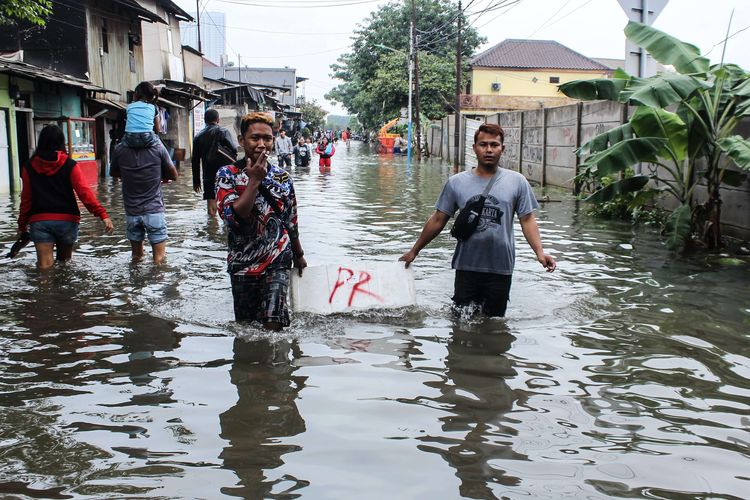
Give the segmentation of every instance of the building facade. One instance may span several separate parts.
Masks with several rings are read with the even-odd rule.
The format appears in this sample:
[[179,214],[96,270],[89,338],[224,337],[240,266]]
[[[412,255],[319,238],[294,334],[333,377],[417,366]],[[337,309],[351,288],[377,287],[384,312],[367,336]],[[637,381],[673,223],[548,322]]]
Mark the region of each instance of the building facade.
[[567,82],[580,79],[605,78],[611,76],[612,70],[607,66],[574,51],[555,41],[543,40],[508,39],[481,53],[471,60],[471,80],[469,92],[461,97],[462,112],[469,114],[489,114],[501,111],[557,106],[568,104],[575,101],[559,93],[558,86]]
[[[201,48],[198,47],[198,26],[197,22],[180,22],[180,28],[182,39],[182,43],[202,52],[207,59],[218,65],[222,64],[222,58],[226,53],[226,17],[224,13],[220,12],[204,12],[200,14],[200,28]],[[189,14],[193,18],[197,18],[197,14],[193,12]]]

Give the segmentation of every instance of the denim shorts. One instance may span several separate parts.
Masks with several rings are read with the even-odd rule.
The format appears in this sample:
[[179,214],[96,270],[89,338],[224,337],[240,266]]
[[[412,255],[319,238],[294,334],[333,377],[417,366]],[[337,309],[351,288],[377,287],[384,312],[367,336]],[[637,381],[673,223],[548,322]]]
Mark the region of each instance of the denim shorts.
[[35,243],[49,243],[67,245],[73,245],[77,241],[79,232],[79,224],[74,222],[66,221],[59,221],[52,220],[48,221],[41,221],[30,223],[30,234],[31,240]]
[[126,231],[127,238],[131,241],[144,241],[147,234],[150,244],[154,245],[165,241],[168,237],[166,221],[164,212],[148,214],[134,216],[126,215],[127,230]]

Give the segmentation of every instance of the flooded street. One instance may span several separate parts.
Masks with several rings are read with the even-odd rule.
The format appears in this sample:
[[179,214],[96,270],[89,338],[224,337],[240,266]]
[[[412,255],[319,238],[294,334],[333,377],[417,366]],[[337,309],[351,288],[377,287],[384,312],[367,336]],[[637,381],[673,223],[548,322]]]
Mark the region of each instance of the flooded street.
[[[417,309],[335,316],[295,315],[291,329],[273,335],[234,322],[223,227],[205,214],[205,203],[192,190],[188,164],[182,165],[180,181],[164,188],[170,237],[167,264],[155,269],[148,261],[132,266],[119,185],[109,179],[98,186],[98,197],[111,214],[116,233],[106,236],[92,216],[83,214],[79,244],[72,261],[40,276],[31,245],[16,260],[0,259],[0,497],[5,498],[446,498],[747,498],[750,490],[750,302],[750,265],[714,256],[674,259],[654,231],[586,217],[568,193],[554,191],[538,213],[545,248],[558,259],[558,271],[545,274],[517,228],[517,261],[507,319],[469,321],[452,317],[449,308],[454,283],[450,263],[454,243],[446,231],[415,260]],[[299,206],[301,239],[310,266],[359,260],[395,260],[413,244],[452,168],[436,159],[408,167],[404,158],[374,155],[366,145],[354,142],[349,152],[341,145],[328,175],[315,168],[293,171]],[[0,240],[4,257],[15,238],[18,200],[0,196]]]

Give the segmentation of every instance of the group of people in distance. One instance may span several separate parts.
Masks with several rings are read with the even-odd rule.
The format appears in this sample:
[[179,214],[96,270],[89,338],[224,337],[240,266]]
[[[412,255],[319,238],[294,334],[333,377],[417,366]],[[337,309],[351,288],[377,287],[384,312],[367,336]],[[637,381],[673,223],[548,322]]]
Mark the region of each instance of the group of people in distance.
[[[301,275],[307,264],[298,229],[297,200],[291,175],[283,167],[281,155],[308,148],[302,140],[293,149],[278,143],[285,135],[274,136],[272,117],[259,111],[242,117],[238,142],[246,154],[241,159],[230,158],[238,149],[231,134],[218,124],[218,112],[206,111],[207,128],[196,137],[193,152],[194,190],[203,193],[210,215],[219,214],[227,229],[227,269],[230,277],[235,317],[237,321],[257,321],[269,330],[279,330],[290,324],[287,294],[292,267]],[[529,183],[522,174],[498,167],[503,150],[504,132],[499,125],[482,124],[475,133],[473,148],[479,166],[451,177],[444,186],[432,214],[412,248],[399,258],[407,267],[442,230],[455,212],[483,197],[474,234],[457,243],[451,266],[456,270],[453,302],[458,306],[478,304],[484,315],[505,316],[515,261],[513,227],[514,215],[518,216],[524,237],[547,272],[556,270],[556,260],[544,252],[534,212],[539,207]],[[57,260],[69,260],[77,238],[80,215],[75,194],[92,214],[101,219],[107,232],[114,230],[109,216],[82,179],[78,165],[66,155],[63,132],[55,125],[47,125],[41,132],[36,151],[22,172],[23,184],[21,208],[18,221],[19,235],[27,231],[36,248],[39,269],[53,266],[53,248],[57,245]],[[146,81],[136,86],[136,101],[128,106],[125,136],[115,149],[111,166],[112,177],[121,178],[128,236],[134,261],[144,256],[144,239],[149,238],[155,264],[163,261],[168,237],[161,186],[164,180],[177,180],[177,171],[154,130],[157,90]],[[315,150],[329,160],[334,151],[324,137]],[[269,156],[276,149],[279,164],[270,163]],[[229,155],[224,161],[214,161],[214,155]],[[216,151],[216,144],[227,149],[223,154]],[[203,163],[203,182],[199,175]]]

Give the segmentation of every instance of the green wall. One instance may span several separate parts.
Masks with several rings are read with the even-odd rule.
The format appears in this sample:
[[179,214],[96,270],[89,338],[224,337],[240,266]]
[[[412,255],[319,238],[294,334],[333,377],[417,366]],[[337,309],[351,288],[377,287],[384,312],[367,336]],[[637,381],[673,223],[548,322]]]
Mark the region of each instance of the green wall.
[[20,178],[20,171],[18,161],[18,153],[15,111],[15,107],[9,95],[9,76],[5,74],[0,74],[0,107],[5,109],[8,115],[8,140],[10,147],[10,157],[12,169],[11,176],[13,187],[15,191],[20,192],[21,183]]

